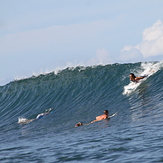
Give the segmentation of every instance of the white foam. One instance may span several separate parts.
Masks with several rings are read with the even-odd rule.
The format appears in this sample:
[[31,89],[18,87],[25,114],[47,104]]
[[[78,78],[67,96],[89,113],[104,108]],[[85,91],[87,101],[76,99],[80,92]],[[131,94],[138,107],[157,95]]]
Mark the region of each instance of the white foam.
[[28,119],[21,117],[18,118],[18,123],[23,123],[27,121]]
[[136,88],[140,85],[140,81],[139,83],[130,82],[128,85],[124,86],[124,90],[123,95],[129,94],[135,90],[136,90]]

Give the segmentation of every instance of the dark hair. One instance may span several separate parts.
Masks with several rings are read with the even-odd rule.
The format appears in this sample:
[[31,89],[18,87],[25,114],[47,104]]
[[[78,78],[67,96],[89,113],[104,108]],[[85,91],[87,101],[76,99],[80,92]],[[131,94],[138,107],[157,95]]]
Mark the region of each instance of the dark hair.
[[129,74],[132,75],[133,78],[136,78],[136,76],[132,73]]
[[104,110],[104,113],[107,114],[108,114],[108,110]]

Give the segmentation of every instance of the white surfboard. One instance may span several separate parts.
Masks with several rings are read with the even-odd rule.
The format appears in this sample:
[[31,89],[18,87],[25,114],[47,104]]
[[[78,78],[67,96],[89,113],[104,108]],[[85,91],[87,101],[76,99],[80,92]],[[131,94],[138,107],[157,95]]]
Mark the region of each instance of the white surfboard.
[[118,112],[115,113],[109,116],[109,118],[114,117]]

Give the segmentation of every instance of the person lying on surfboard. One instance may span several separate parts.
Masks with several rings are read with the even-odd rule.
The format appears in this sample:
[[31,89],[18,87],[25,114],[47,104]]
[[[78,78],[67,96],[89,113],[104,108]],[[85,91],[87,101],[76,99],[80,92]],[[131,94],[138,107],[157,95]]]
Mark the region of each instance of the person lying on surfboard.
[[137,77],[132,73],[130,73],[130,81],[134,82],[138,82],[139,80],[144,78],[148,76],[149,75],[145,75],[143,76]]
[[44,113],[42,113],[38,114],[36,118],[32,119],[20,118],[18,120],[18,124],[26,124],[31,122],[44,116],[50,113],[52,109],[50,108],[51,109],[46,109]]
[[[103,120],[108,118],[109,117],[109,113],[108,110],[104,110],[104,114],[96,117],[96,120],[94,120],[88,123],[89,124],[90,123],[94,123],[94,122]],[[78,127],[82,125],[86,125],[84,124],[83,124],[80,122],[79,122],[74,126],[77,127]]]
[[108,110],[104,110],[104,114],[96,117],[96,120],[91,121],[90,123],[94,123],[94,122],[103,120],[108,118],[109,117],[109,113]]

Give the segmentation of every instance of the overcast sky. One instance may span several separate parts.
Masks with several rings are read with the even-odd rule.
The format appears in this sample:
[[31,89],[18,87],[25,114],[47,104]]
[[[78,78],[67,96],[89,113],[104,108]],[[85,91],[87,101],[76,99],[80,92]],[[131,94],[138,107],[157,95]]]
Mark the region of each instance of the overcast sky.
[[0,0],[0,81],[0,85],[3,85],[18,78],[23,78],[38,74],[65,68],[69,66],[74,66],[81,65],[86,66],[102,64],[123,63],[128,63],[150,61],[159,61],[163,60],[163,0],[78,0]]

